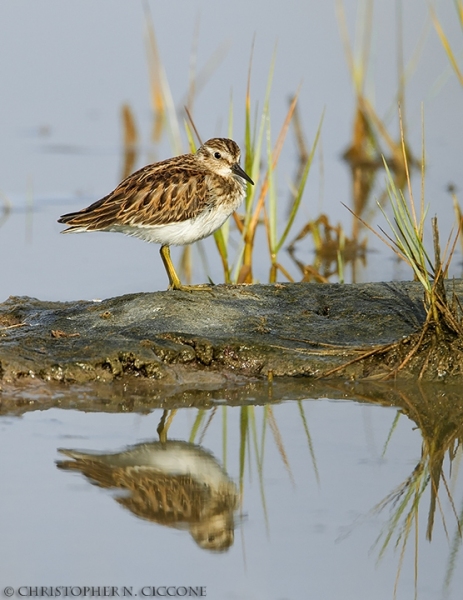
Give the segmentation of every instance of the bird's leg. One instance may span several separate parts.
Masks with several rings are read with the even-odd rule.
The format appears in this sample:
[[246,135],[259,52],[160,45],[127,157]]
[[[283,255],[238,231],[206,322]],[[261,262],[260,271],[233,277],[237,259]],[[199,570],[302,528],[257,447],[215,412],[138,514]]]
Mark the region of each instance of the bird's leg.
[[160,247],[160,252],[169,280],[169,289],[185,291],[191,292],[193,291],[204,290],[209,291],[211,290],[210,286],[191,286],[183,285],[180,280],[176,272],[170,256],[170,251],[169,246],[165,245]]
[[167,434],[174,417],[178,409],[174,409],[170,411],[168,410],[164,410],[159,424],[157,428],[157,432],[161,443],[166,443],[167,439]]
[[170,251],[169,246],[165,245],[160,247],[160,252],[169,280],[169,289],[181,289],[182,285],[178,276],[176,272],[170,256]]

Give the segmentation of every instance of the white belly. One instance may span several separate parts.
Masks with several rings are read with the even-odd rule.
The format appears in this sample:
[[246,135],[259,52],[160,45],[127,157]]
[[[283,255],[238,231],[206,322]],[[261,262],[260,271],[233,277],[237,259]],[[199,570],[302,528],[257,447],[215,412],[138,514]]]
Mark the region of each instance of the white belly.
[[116,231],[140,238],[146,241],[163,245],[187,245],[204,238],[210,235],[219,228],[220,228],[233,211],[234,207],[229,205],[225,206],[216,207],[212,210],[201,213],[198,217],[184,221],[163,225],[119,225],[111,227],[109,231]]

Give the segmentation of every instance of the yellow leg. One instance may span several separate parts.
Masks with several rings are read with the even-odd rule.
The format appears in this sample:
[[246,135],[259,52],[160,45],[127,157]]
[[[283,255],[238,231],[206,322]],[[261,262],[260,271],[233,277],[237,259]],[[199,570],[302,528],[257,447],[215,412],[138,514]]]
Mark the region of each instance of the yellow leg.
[[165,245],[160,247],[160,252],[169,280],[169,289],[185,291],[189,291],[188,292],[200,290],[209,291],[211,290],[210,286],[191,286],[183,285],[180,280],[176,272],[170,256],[170,251],[169,246]]
[[169,288],[174,289],[181,289],[182,285],[178,276],[176,272],[170,256],[170,251],[169,246],[161,246],[160,251],[161,257],[163,261],[169,280]]

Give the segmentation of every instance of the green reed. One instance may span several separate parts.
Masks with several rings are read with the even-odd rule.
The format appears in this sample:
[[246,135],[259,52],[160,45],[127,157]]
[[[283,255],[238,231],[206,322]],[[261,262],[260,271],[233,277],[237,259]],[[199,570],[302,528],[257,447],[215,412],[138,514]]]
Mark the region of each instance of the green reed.
[[[263,227],[267,240],[268,256],[270,267],[269,281],[275,282],[279,271],[286,279],[293,280],[288,272],[278,259],[278,255],[286,241],[297,216],[321,131],[322,117],[307,159],[303,167],[302,175],[298,181],[289,215],[279,231],[278,216],[282,212],[276,188],[278,164],[287,139],[288,130],[294,116],[298,98],[298,94],[293,98],[277,134],[276,141],[272,144],[272,121],[270,111],[270,102],[276,58],[276,50],[273,54],[270,64],[262,107],[260,111],[255,107],[251,92],[253,53],[252,47],[248,70],[246,91],[244,101],[245,107],[244,132],[236,135],[234,117],[234,102],[232,96],[229,104],[227,136],[239,139],[244,134],[243,157],[243,167],[255,182],[254,186],[248,185],[244,206],[244,214],[235,214],[214,235],[215,243],[222,266],[225,283],[252,283],[254,279],[254,249],[259,228]],[[157,45],[154,27],[149,10],[146,6],[148,64],[150,83],[150,93],[154,119],[152,139],[156,143],[160,140],[163,130],[167,131],[173,152],[177,154],[182,152],[181,125]],[[191,113],[198,85],[192,75],[185,110],[187,117],[182,121],[190,152],[196,151],[198,143],[203,141],[196,129]],[[184,248],[182,262],[188,280],[191,276],[190,248]],[[233,246],[232,229],[238,230],[239,240],[238,247]],[[218,62],[217,58],[210,63]]]
[[[463,86],[463,67],[459,66],[459,61],[447,35],[446,35],[442,26],[433,7],[430,6],[431,17],[437,33],[451,66],[461,85]],[[463,0],[454,0],[454,3],[457,14],[458,21],[463,34]]]

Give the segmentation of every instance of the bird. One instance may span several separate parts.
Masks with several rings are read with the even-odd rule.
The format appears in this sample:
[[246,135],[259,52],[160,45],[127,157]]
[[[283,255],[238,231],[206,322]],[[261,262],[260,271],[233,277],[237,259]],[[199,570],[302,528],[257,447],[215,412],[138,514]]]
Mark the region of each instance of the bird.
[[195,153],[185,154],[145,166],[125,178],[112,192],[82,210],[62,215],[57,222],[69,225],[62,233],[97,231],[119,232],[161,245],[160,252],[169,280],[169,289],[191,291],[208,287],[183,285],[176,272],[170,256],[170,245],[187,245],[207,237],[222,226],[227,219],[243,202],[247,191],[247,182],[254,186],[253,181],[240,165],[240,148],[236,142],[227,138],[212,138],[201,145]]

